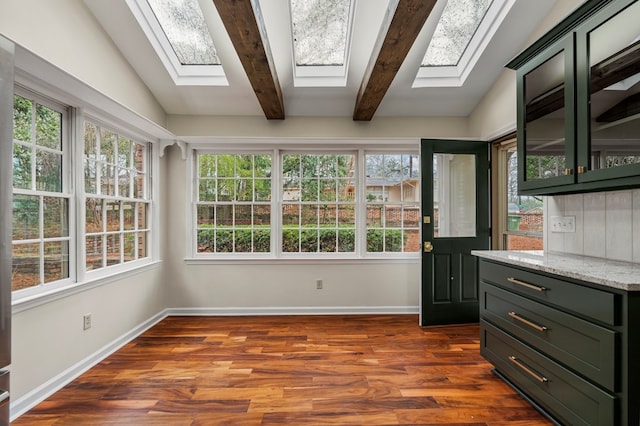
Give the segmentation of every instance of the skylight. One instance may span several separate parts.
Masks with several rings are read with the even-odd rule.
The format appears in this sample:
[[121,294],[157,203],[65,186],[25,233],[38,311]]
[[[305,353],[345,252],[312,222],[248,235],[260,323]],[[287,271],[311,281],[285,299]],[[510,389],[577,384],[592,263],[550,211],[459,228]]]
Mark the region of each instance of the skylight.
[[197,0],[147,0],[163,31],[182,65],[220,65],[212,39]]
[[434,33],[421,66],[457,66],[463,54],[491,4],[493,0],[448,0]]
[[516,0],[448,0],[432,36],[414,83],[413,87],[433,87],[462,86],[477,61]]
[[208,27],[202,10],[197,0],[126,0],[126,2],[176,85],[228,85]]
[[348,60],[348,46],[351,33],[353,0],[290,0],[294,61],[296,82],[296,86],[337,86],[346,84],[346,71]]

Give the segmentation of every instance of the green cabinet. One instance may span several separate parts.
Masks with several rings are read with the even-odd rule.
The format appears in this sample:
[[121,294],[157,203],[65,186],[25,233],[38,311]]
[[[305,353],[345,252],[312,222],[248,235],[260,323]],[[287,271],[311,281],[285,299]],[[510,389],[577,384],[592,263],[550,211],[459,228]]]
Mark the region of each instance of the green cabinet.
[[640,359],[640,293],[607,287],[491,260],[479,259],[481,354],[494,365],[496,373],[519,391],[552,419],[560,424],[583,425],[640,425],[640,368],[637,364]]
[[640,187],[640,32],[637,24],[640,19],[640,0],[592,0],[587,2],[507,65],[517,72],[517,118],[519,191],[523,194],[556,194]]

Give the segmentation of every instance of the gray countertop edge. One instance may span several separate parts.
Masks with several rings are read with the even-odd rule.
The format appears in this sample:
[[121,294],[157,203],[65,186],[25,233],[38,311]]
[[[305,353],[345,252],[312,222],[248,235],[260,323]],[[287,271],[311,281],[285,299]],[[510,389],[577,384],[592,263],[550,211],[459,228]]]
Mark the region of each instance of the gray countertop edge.
[[640,264],[583,256],[560,253],[538,251],[484,250],[473,250],[470,254],[483,258],[553,274],[565,277],[572,278],[617,289],[629,291],[640,291]]

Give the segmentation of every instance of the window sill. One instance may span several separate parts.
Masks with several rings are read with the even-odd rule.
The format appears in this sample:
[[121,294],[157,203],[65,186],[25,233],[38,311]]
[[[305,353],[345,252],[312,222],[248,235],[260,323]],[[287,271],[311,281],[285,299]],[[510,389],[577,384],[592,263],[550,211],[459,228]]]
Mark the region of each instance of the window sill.
[[163,261],[152,261],[127,270],[115,272],[111,274],[81,282],[74,283],[48,291],[12,300],[12,312],[13,314],[28,310],[36,307],[86,291],[108,284],[126,277],[141,273],[158,268]]
[[215,264],[216,265],[235,265],[242,264],[247,265],[251,264],[256,265],[320,265],[324,264],[331,265],[347,265],[351,264],[355,265],[368,264],[414,264],[420,261],[420,255],[407,256],[399,257],[374,257],[352,258],[264,258],[260,259],[256,258],[201,258],[184,258],[185,264],[190,265]]

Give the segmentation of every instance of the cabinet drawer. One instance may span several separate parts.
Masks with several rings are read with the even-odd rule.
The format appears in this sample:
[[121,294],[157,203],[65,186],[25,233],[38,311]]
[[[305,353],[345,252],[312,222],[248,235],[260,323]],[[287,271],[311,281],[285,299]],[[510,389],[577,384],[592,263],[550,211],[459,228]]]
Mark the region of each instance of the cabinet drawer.
[[518,295],[490,284],[480,283],[480,316],[507,331],[531,346],[613,392],[617,390],[616,385],[616,332],[589,322]]
[[569,282],[514,267],[497,264],[481,260],[479,267],[480,280],[492,283],[533,299],[554,305],[581,315],[612,325],[618,325],[619,316],[617,311],[616,294]]
[[503,375],[562,424],[573,425],[617,425],[615,415],[616,397],[606,392],[567,370],[558,364],[485,321],[481,320],[481,352],[497,369]]

